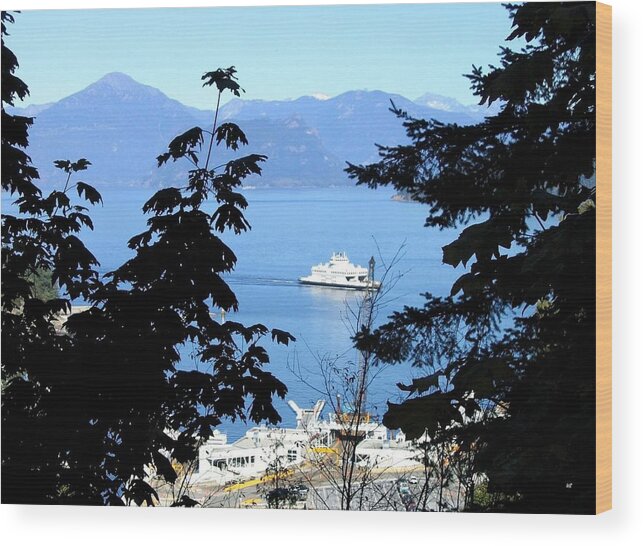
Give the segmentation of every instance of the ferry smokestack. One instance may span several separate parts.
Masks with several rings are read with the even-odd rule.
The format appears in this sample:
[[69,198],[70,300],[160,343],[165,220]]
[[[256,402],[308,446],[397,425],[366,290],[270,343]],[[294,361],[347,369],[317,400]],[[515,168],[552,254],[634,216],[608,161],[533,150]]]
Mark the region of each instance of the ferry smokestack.
[[369,263],[368,280],[371,282],[375,281],[374,280],[375,266],[375,260],[373,256],[370,257]]

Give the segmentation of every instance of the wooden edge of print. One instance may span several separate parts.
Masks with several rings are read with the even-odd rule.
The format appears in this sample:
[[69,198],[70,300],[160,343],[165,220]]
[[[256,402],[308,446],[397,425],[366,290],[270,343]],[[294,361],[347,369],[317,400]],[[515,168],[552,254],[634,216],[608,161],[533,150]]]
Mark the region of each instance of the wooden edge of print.
[[612,197],[612,38],[612,6],[596,2],[596,49],[597,53],[596,68],[596,132],[596,186],[597,190],[596,263],[596,514],[606,511],[612,507],[612,349],[612,244],[611,221]]

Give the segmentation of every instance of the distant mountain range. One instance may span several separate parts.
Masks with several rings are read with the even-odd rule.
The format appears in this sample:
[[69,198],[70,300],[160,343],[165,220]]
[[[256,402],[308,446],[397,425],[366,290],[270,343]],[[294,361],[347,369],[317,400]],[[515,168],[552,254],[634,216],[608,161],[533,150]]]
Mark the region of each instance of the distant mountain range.
[[[290,187],[347,185],[351,183],[343,171],[347,161],[354,163],[372,162],[378,158],[374,144],[391,145],[403,143],[406,137],[399,121],[389,110],[392,101],[413,116],[469,125],[484,118],[485,110],[463,105],[451,98],[426,93],[414,102],[402,96],[378,91],[349,91],[333,98],[304,96],[295,100],[271,101],[234,99],[222,107],[219,119],[237,121],[251,143],[241,151],[268,155],[262,176],[246,180],[248,185]],[[81,91],[53,103],[12,109],[17,113],[36,117],[30,132],[29,152],[44,181],[61,179],[52,164],[54,160],[85,157],[93,163],[86,180],[97,185],[142,186],[166,186],[182,180],[189,166],[181,162],[157,169],[156,158],[176,135],[196,125],[206,128],[211,125],[213,113],[184,105],[150,86],[144,85],[121,73],[110,73]],[[219,163],[226,161],[233,154],[219,149]]]

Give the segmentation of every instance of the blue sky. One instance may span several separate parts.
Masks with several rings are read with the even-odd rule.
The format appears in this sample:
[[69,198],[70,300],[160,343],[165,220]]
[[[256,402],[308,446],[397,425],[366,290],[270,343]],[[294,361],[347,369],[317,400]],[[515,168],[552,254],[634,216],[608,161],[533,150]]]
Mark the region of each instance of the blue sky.
[[428,4],[244,7],[29,11],[18,14],[7,41],[18,57],[21,66],[19,74],[30,87],[31,95],[26,102],[37,104],[54,101],[80,90],[110,71],[122,71],[141,82],[158,88],[171,97],[191,106],[212,108],[212,89],[201,89],[200,75],[206,71],[235,64],[247,99],[282,99],[322,93],[333,96],[352,89],[378,89],[403,95],[413,99],[428,91],[453,97],[466,104],[476,102],[463,75],[469,72],[472,64],[485,65],[496,62],[499,49],[510,29],[506,10],[498,3],[475,4]]

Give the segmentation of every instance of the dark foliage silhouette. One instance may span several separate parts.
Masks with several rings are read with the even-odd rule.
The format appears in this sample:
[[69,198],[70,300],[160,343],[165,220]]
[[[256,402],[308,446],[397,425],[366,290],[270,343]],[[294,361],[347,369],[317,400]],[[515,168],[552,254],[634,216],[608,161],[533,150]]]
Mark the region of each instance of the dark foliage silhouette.
[[[431,374],[401,387],[409,396],[402,404],[389,404],[385,425],[401,428],[413,437],[447,430],[467,445],[476,445],[475,469],[488,478],[488,491],[495,500],[487,509],[535,512],[593,513],[595,505],[595,221],[595,4],[590,2],[566,3],[529,3],[507,6],[513,25],[509,40],[524,39],[527,45],[517,51],[502,47],[499,67],[475,68],[469,78],[481,105],[500,101],[500,112],[473,126],[446,125],[433,120],[414,119],[394,107],[411,141],[410,145],[379,148],[380,162],[366,166],[348,165],[349,176],[368,186],[390,185],[429,207],[426,226],[463,228],[458,238],[443,248],[443,262],[454,267],[463,266],[467,269],[454,284],[449,298],[426,295],[426,305],[397,312],[372,335],[357,335],[358,346],[373,348],[385,362],[410,361],[430,368]],[[481,422],[475,417],[483,412],[496,416]]]
[[[81,240],[82,228],[93,228],[87,207],[72,203],[73,192],[93,206],[102,203],[102,196],[90,185],[76,178],[90,166],[89,160],[57,161],[65,184],[45,196],[37,184],[38,173],[25,152],[31,118],[8,115],[4,106],[28,95],[27,86],[14,74],[18,61],[5,44],[6,23],[13,23],[13,15],[2,12],[2,189],[15,197],[20,214],[2,216],[2,501],[6,503],[153,504],[158,497],[146,479],[156,474],[171,482],[177,477],[174,465],[193,460],[198,446],[225,417],[278,422],[280,418],[272,403],[273,396],[285,397],[286,387],[263,367],[270,361],[259,340],[269,334],[275,342],[288,344],[293,339],[289,333],[259,325],[245,326],[232,320],[220,325],[209,313],[212,308],[236,310],[239,302],[221,275],[233,269],[237,258],[216,234],[230,229],[237,234],[250,228],[243,214],[248,202],[237,190],[246,177],[260,173],[265,156],[253,155],[239,157],[213,169],[210,165],[218,143],[234,150],[248,141],[239,127],[229,122],[217,127],[216,114],[212,132],[196,127],[175,138],[158,160],[159,166],[170,160],[188,160],[193,166],[185,186],[158,190],[142,208],[148,216],[147,230],[128,241],[136,256],[102,278],[97,273],[98,262]],[[239,95],[235,68],[207,72],[204,85],[217,87],[217,105],[225,89]],[[60,297],[45,298],[34,292],[34,274],[47,270],[60,290]],[[71,315],[61,331],[54,323],[79,297],[89,308]],[[180,350],[192,352],[194,369],[180,367]],[[209,140],[205,162],[200,162],[203,140]],[[192,499],[183,498],[180,506],[194,506]],[[206,212],[206,204],[215,204],[214,212]]]

